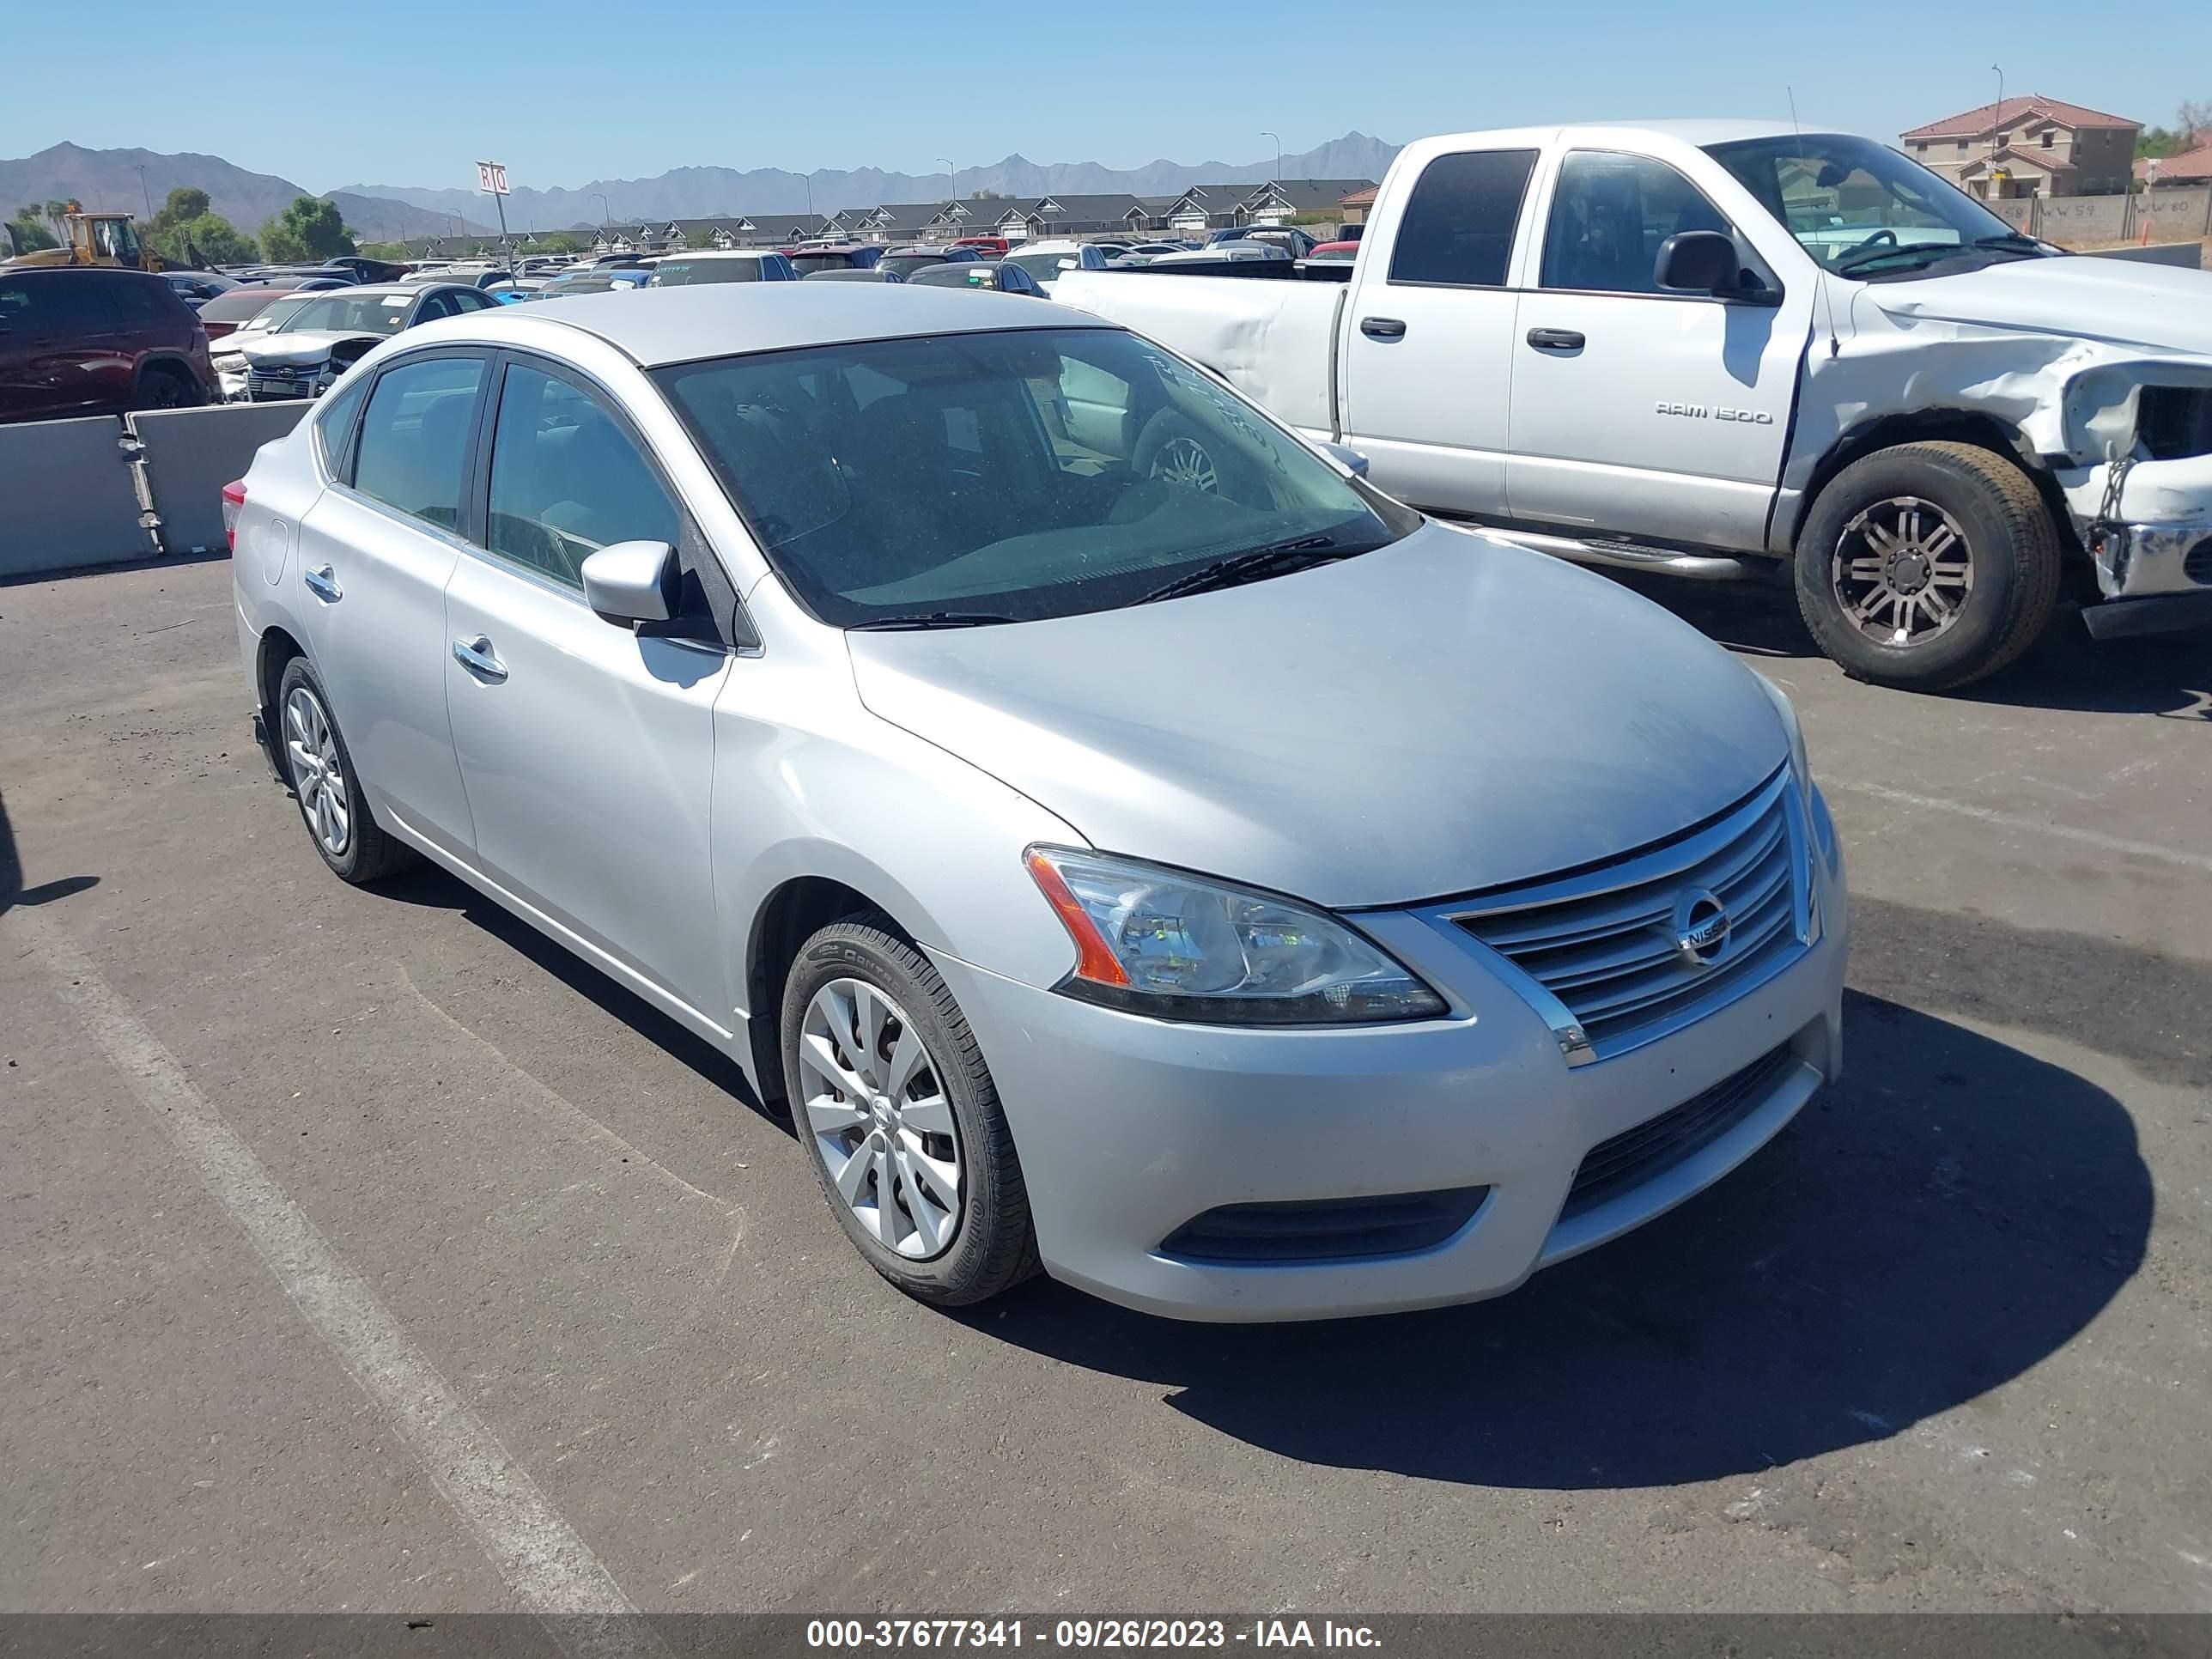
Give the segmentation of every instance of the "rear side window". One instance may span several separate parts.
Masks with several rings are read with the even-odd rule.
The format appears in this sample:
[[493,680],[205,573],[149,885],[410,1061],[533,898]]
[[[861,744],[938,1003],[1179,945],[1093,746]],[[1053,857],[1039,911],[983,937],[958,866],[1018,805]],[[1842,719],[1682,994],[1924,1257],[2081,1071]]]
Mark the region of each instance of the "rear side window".
[[342,478],[347,475],[351,440],[359,412],[373,377],[362,374],[342,391],[326,399],[317,415],[318,434],[326,465],[334,476]]
[[139,279],[125,276],[103,282],[102,285],[125,328],[176,323],[175,307],[180,303],[165,282],[160,278]]
[[1399,226],[1388,277],[1393,283],[1499,288],[1504,284],[1518,217],[1537,151],[1524,149],[1466,152],[1439,156],[1428,164],[1416,181]]
[[421,359],[386,369],[375,381],[356,441],[354,488],[362,494],[446,530],[459,529],[465,465],[477,393],[487,366],[480,357]]

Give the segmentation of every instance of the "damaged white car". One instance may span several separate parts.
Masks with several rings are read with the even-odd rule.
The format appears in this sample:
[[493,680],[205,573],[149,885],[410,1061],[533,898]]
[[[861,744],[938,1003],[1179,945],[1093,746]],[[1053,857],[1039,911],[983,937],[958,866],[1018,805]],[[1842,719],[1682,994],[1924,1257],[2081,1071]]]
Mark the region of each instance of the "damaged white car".
[[[1527,129],[1423,139],[1401,152],[1382,184],[1355,264],[1279,283],[1180,276],[1158,266],[1065,274],[1054,298],[1125,323],[1211,368],[1316,440],[1357,447],[1378,484],[1413,504],[1585,562],[1735,578],[1790,561],[1804,619],[1824,651],[1858,678],[1926,690],[1967,683],[2012,660],[2069,599],[2100,637],[2212,623],[2212,274],[2075,255],[2030,238],[1928,169],[1871,139],[1757,123],[1702,121]],[[1236,482],[1188,433],[1099,431],[1088,442],[1134,445],[1147,466]]]
[[349,286],[312,296],[268,328],[228,337],[216,349],[215,365],[226,401],[273,401],[319,397],[377,343],[416,324],[490,307],[498,301],[471,287],[450,283]]

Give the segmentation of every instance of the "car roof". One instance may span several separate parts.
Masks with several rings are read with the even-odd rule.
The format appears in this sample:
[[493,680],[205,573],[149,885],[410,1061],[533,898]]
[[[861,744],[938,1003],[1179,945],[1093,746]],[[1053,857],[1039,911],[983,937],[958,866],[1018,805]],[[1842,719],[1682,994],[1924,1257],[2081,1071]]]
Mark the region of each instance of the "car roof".
[[906,337],[1031,327],[1110,327],[1094,315],[1020,296],[898,283],[796,283],[690,285],[624,294],[585,295],[526,306],[475,312],[464,318],[436,320],[407,332],[409,341],[445,340],[492,344],[544,343],[548,325],[595,337],[647,368],[718,356]]

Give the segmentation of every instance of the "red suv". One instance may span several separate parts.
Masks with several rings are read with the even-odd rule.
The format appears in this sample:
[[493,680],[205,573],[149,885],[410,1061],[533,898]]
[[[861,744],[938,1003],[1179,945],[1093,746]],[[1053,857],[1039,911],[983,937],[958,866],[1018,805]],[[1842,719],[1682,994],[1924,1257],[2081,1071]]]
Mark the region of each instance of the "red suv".
[[216,384],[207,335],[191,309],[161,276],[103,267],[0,270],[0,422],[16,422],[194,405],[210,401]]

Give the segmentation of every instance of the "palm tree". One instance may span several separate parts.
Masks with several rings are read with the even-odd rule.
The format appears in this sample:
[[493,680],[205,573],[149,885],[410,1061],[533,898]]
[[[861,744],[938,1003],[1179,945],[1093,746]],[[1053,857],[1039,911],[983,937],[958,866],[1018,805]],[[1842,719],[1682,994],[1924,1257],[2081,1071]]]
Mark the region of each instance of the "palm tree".
[[65,217],[71,205],[66,201],[50,199],[42,204],[41,213],[58,237],[66,241]]

